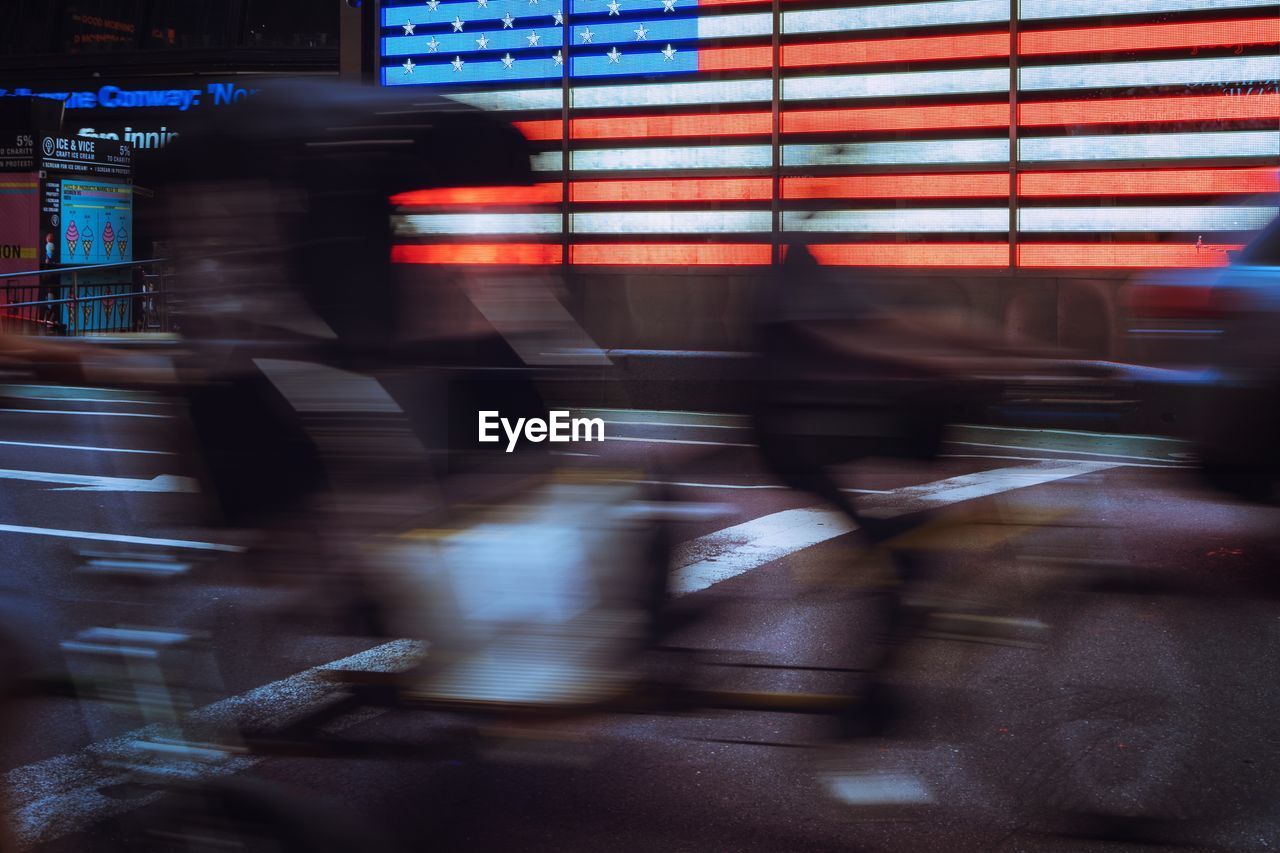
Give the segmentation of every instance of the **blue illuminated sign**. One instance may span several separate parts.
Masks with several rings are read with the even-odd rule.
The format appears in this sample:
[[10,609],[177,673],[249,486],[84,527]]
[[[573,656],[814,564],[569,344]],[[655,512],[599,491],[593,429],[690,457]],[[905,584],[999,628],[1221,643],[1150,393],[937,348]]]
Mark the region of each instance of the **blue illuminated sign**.
[[57,92],[39,91],[24,87],[13,89],[0,88],[0,96],[33,96],[62,101],[68,110],[95,109],[166,109],[184,112],[203,105],[213,107],[228,106],[260,91],[236,83],[210,82],[202,88],[180,88],[158,89],[126,88],[114,85],[105,85],[93,90],[61,91]]

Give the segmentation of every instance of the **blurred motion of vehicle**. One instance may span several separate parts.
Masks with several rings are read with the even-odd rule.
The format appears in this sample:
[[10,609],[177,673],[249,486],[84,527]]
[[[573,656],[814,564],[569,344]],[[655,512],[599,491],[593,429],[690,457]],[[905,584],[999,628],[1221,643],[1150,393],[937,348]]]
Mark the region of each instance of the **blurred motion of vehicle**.
[[1182,386],[1191,409],[1185,430],[1195,441],[1204,473],[1211,483],[1238,497],[1271,503],[1279,499],[1280,455],[1274,440],[1280,427],[1280,262],[1280,220],[1275,220],[1232,258],[1230,265],[1220,269],[1171,271],[1141,275],[1129,285],[1126,301],[1130,315],[1128,325],[1137,359],[1174,369],[1159,384]]
[[[191,449],[213,501],[205,522],[226,556],[192,573],[183,565],[122,554],[88,557],[100,595],[137,599],[141,608],[175,600],[183,584],[257,585],[269,591],[281,629],[264,657],[318,631],[435,640],[445,661],[449,647],[427,613],[467,612],[464,593],[424,600],[399,594],[457,562],[418,550],[414,560],[387,561],[378,542],[424,524],[448,526],[478,505],[515,506],[527,499],[533,520],[520,536],[471,534],[462,559],[466,572],[501,571],[490,585],[512,580],[503,567],[550,561],[553,548],[581,549],[565,570],[608,566],[604,554],[646,554],[617,540],[602,514],[608,494],[577,498],[576,528],[562,517],[564,486],[548,485],[552,465],[539,449],[511,454],[475,444],[476,410],[493,408],[510,417],[546,414],[529,367],[473,304],[465,283],[435,269],[406,283],[391,268],[392,197],[402,192],[443,187],[511,186],[530,182],[529,155],[523,139],[509,124],[446,101],[354,87],[297,85],[238,104],[236,119],[195,128],[167,148],[157,169],[167,212],[155,228],[173,252],[185,338],[172,391],[184,401],[194,435]],[[253,732],[199,720],[192,712],[219,694],[219,624],[199,615],[181,631],[157,622],[88,626],[63,645],[80,695],[150,728],[114,758],[123,770],[122,782],[172,793],[162,810],[146,813],[122,830],[133,842],[168,849],[266,843],[271,849],[353,851],[379,846],[369,835],[344,833],[296,795],[206,779],[198,767],[231,759]],[[646,585],[627,598],[631,636],[645,637]],[[591,644],[591,631],[563,636],[556,653]],[[502,600],[523,599],[529,579]],[[611,624],[594,632],[618,637]],[[519,541],[532,531],[544,542]]]
[[[189,448],[212,502],[201,521],[214,558],[183,561],[125,551],[84,553],[89,587],[134,621],[88,625],[62,645],[82,701],[110,707],[141,727],[103,751],[115,786],[148,805],[106,836],[138,850],[249,849],[344,853],[393,847],[302,792],[232,777],[258,756],[425,757],[480,763],[497,753],[563,757],[607,713],[723,710],[808,713],[836,719],[847,746],[871,747],[906,720],[900,682],[939,686],[918,662],[959,661],[988,677],[1009,659],[920,649],[921,638],[1040,653],[1030,676],[1008,690],[1027,703],[1010,711],[1040,751],[1014,768],[994,762],[986,780],[1016,820],[1056,808],[1069,826],[1087,816],[1104,834],[1145,822],[1181,822],[1195,811],[1180,804],[1210,727],[1186,614],[1202,603],[1179,590],[1135,582],[1105,523],[1088,527],[1071,516],[1111,500],[1090,476],[1127,464],[1169,470],[1172,460],[1106,450],[1047,449],[975,439],[952,442],[987,451],[989,469],[874,489],[844,468],[873,460],[933,473],[947,465],[948,425],[996,416],[1045,427],[1066,409],[1105,420],[1140,384],[1126,368],[939,324],[898,308],[871,272],[825,269],[797,242],[763,300],[739,400],[751,426],[717,423],[706,412],[638,412],[639,428],[692,426],[702,438],[668,440],[676,447],[758,453],[773,482],[672,482],[627,455],[625,466],[532,443],[513,454],[475,440],[476,413],[542,417],[546,379],[582,362],[581,338],[565,330],[552,276],[466,271],[427,262],[409,273],[392,265],[396,231],[431,213],[435,190],[519,187],[533,182],[526,143],[504,120],[420,95],[308,87],[267,92],[240,106],[237,120],[186,132],[164,152],[160,192],[170,207],[158,230],[174,254],[186,337],[168,393],[191,423]],[[794,641],[856,648],[864,666],[710,660],[723,650],[670,642],[672,549],[664,523],[681,515],[669,487],[785,492],[758,539],[736,526],[702,536],[716,541],[680,570],[751,552],[752,568],[853,532],[863,547],[824,553],[831,600],[847,594],[857,607]],[[1205,372],[1158,374],[1204,392],[1202,454],[1211,475],[1243,494],[1265,496],[1280,469],[1266,445],[1279,422],[1273,334],[1280,227],[1274,225],[1203,293],[1205,310],[1182,315],[1219,322]],[[271,624],[271,640],[251,650],[257,660],[342,632],[366,643],[360,653],[308,671],[319,700],[291,718],[209,713],[220,695],[221,643],[254,618]],[[844,805],[933,806],[933,794],[900,766],[878,773],[833,759],[825,772]],[[944,506],[1080,475],[1074,506],[1057,494],[1025,509],[995,502],[971,518],[947,519]],[[434,712],[409,743],[343,736],[345,721],[390,708]],[[165,621],[193,587],[251,589],[253,604],[220,618],[193,606],[181,628]],[[724,669],[830,676],[826,692],[725,687]],[[1136,650],[1151,661],[1144,681],[1123,670]],[[946,731],[917,751],[958,754]],[[988,563],[972,576],[946,570],[977,555]],[[826,758],[833,742],[813,736],[804,745]],[[725,442],[713,429],[750,432]],[[655,413],[688,423],[642,422]]]

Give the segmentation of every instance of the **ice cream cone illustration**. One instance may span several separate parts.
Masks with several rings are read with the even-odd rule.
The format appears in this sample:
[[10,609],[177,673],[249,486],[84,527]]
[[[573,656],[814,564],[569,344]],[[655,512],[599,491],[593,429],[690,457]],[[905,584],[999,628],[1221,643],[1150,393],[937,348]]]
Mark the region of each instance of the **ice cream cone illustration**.
[[81,231],[81,244],[87,261],[91,247],[94,241],[94,237],[89,229],[85,229]]
[[112,251],[113,244],[116,237],[112,224],[108,221],[103,230],[101,237],[102,238],[104,255],[109,257]]
[[124,260],[129,240],[128,231],[123,225],[117,234],[117,241],[120,258]]
[[69,258],[73,258],[79,237],[79,230],[73,220],[68,226],[64,235],[67,245]]

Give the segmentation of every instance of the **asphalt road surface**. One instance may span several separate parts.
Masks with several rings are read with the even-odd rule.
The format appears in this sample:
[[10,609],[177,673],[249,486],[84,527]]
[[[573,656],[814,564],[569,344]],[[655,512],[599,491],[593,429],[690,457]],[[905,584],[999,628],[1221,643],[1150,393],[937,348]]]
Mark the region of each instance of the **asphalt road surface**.
[[[1275,595],[1276,517],[1272,510],[1233,503],[1198,486],[1187,446],[1170,439],[956,425],[936,463],[864,463],[846,471],[849,493],[877,515],[927,518],[902,543],[928,571],[910,594],[931,604],[934,620],[909,648],[894,678],[903,712],[884,739],[848,741],[828,716],[720,710],[595,717],[564,725],[550,749],[512,747],[484,762],[417,758],[263,758],[249,754],[209,760],[194,776],[270,780],[301,791],[321,811],[348,813],[409,851],[811,851],[1273,849],[1280,844],[1280,744],[1275,723],[1280,614]],[[201,504],[192,461],[182,454],[183,411],[171,401],[118,391],[7,384],[0,392],[0,531],[5,625],[51,670],[64,661],[64,641],[91,642],[93,627],[215,625],[220,688],[196,700],[203,722],[281,725],[333,698],[322,669],[397,669],[418,653],[411,641],[345,637],[329,627],[289,624],[287,593],[216,580],[187,593],[104,594],[89,569],[105,560],[215,567],[235,546],[197,523]],[[606,443],[568,449],[601,457],[640,480],[659,461],[690,511],[678,525],[672,589],[703,616],[671,639],[678,667],[708,686],[742,691],[835,694],[858,689],[871,647],[875,595],[886,573],[839,515],[780,485],[761,468],[742,419],[722,414],[608,410]],[[149,721],[114,711],[108,703],[49,697],[22,702],[3,756],[19,848],[64,851],[117,849],[115,822],[155,807],[155,794],[125,786],[111,756]],[[436,713],[357,709],[329,723],[329,732],[392,746],[424,744],[451,724]],[[864,778],[869,768],[920,782],[933,801],[915,810],[868,808],[841,780]],[[1137,826],[1149,836],[1141,842],[1060,834],[1064,828],[1106,836]],[[1111,812],[1151,818],[1117,824],[1086,816]],[[394,849],[370,835],[369,850]]]

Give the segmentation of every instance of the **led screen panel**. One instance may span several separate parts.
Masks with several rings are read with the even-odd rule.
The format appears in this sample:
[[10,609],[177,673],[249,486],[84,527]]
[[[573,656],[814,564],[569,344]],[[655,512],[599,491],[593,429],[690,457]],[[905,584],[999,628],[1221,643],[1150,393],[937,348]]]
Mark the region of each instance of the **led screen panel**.
[[60,263],[82,265],[113,263],[132,260],[132,186],[127,184],[63,177],[61,181],[61,234],[58,248]]
[[401,258],[427,262],[734,266],[778,263],[791,241],[807,242],[824,263],[896,266],[1089,266],[1217,264],[1227,255],[1203,247],[1239,245],[1275,210],[1280,148],[1280,1],[1256,0],[1146,0],[1121,3],[985,0],[929,0],[889,3],[734,0],[387,0],[382,11],[380,80],[387,86],[431,86],[475,107],[502,111],[535,145],[539,188],[510,188],[480,200],[421,193],[400,198]]

